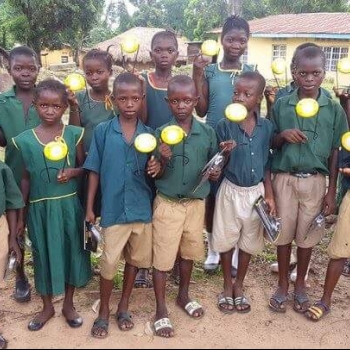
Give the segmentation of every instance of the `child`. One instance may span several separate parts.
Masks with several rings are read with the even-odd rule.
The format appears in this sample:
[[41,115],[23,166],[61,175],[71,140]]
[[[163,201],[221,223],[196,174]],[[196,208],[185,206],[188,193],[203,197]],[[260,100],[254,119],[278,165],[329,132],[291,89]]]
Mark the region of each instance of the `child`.
[[125,331],[131,330],[134,324],[128,311],[129,301],[134,281],[138,268],[149,268],[152,263],[151,188],[147,185],[144,169],[152,176],[156,176],[160,169],[160,164],[152,158],[148,161],[148,155],[137,152],[133,144],[136,136],[142,133],[151,133],[151,129],[142,124],[138,117],[144,96],[142,89],[142,84],[138,77],[130,73],[122,73],[115,80],[113,90],[113,100],[119,114],[110,121],[99,124],[95,129],[91,147],[83,168],[90,170],[86,216],[86,221],[94,223],[95,219],[93,207],[96,191],[99,183],[101,184],[102,196],[101,224],[103,228],[104,246],[101,260],[100,283],[100,294],[101,302],[98,317],[95,321],[91,330],[92,337],[104,338],[108,335],[109,317],[109,302],[113,286],[113,279],[122,253],[126,260],[122,295],[115,318],[120,330]]
[[111,92],[109,88],[109,79],[112,75],[112,57],[108,52],[96,49],[92,49],[86,53],[83,59],[83,68],[87,83],[91,89],[79,92],[69,100],[70,108],[70,118],[69,122],[71,125],[82,126],[85,130],[83,139],[84,151],[88,153],[95,127],[102,122],[112,119],[114,116],[110,102],[110,98]]
[[340,173],[344,175],[343,182],[343,186],[347,191],[340,207],[337,225],[328,248],[328,254],[330,258],[327,271],[323,292],[322,298],[316,302],[305,312],[305,316],[312,321],[318,321],[324,317],[330,311],[331,297],[335,287],[342,273],[344,264],[347,258],[350,258],[349,225],[350,214],[349,210],[350,206],[350,167],[350,153],[344,150],[342,150],[340,154]]
[[[217,143],[214,130],[210,127],[197,121],[192,115],[199,98],[193,81],[189,76],[179,75],[170,80],[167,91],[167,101],[174,116],[173,120],[156,130],[156,135],[160,135],[163,129],[169,125],[179,125],[187,135],[181,143],[171,147],[163,143],[160,146],[161,163],[163,164],[162,178],[156,180],[157,195],[154,202],[153,223],[153,281],[157,305],[154,326],[156,335],[163,337],[172,337],[174,334],[172,325],[169,319],[165,299],[166,271],[172,270],[178,251],[180,255],[180,279],[179,290],[176,302],[189,316],[198,319],[204,315],[204,311],[201,305],[189,298],[188,292],[193,264],[193,260],[202,258],[204,251],[202,232],[204,219],[204,198],[209,194],[210,186],[207,182],[195,192],[193,192],[200,180],[202,169],[215,153],[217,148]],[[217,180],[221,172],[217,172],[209,177],[213,180]]]
[[[17,233],[17,210],[24,206],[20,190],[19,190],[12,172],[7,165],[0,161],[0,194],[1,192],[0,201],[0,242],[1,240],[0,249],[0,289],[5,285],[3,278],[5,274],[8,257],[9,252],[14,252],[17,258],[17,262],[21,262],[21,252],[16,239]],[[7,346],[7,341],[0,333],[0,349],[5,349]]]
[[[153,37],[151,43],[151,50],[150,55],[155,66],[155,71],[143,75],[146,83],[146,97],[143,106],[143,120],[145,120],[145,124],[154,130],[167,123],[172,119],[172,113],[165,99],[166,97],[168,83],[172,76],[172,68],[174,65],[178,56],[178,42],[175,34],[169,31],[159,31]],[[149,280],[148,271],[147,269],[140,269],[137,274],[135,281],[135,288],[144,288],[151,287],[152,285]],[[174,271],[177,276],[179,274]]]
[[[292,94],[277,100],[272,110],[272,120],[276,128],[276,135],[273,142],[274,150],[272,165],[272,172],[276,174],[273,183],[278,215],[282,218],[282,230],[277,243],[277,252],[279,271],[279,278],[278,289],[271,298],[269,304],[270,308],[277,312],[285,312],[288,292],[288,271],[290,259],[291,243],[295,239],[298,260],[297,271],[297,277],[294,290],[294,310],[301,313],[305,312],[310,304],[305,289],[305,278],[311,255],[312,249],[322,238],[324,234],[324,224],[321,228],[313,224],[315,218],[321,213],[326,216],[334,212],[336,204],[335,200],[336,190],[338,149],[341,135],[347,131],[347,123],[344,111],[339,104],[326,96],[320,88],[325,75],[325,54],[319,46],[313,46],[299,50],[295,58],[295,80],[298,87]],[[315,117],[306,119],[298,116],[295,111],[298,101],[304,98],[311,98],[317,100],[319,109]],[[329,175],[329,186],[326,194],[326,175]]]
[[[263,248],[263,228],[262,223],[257,213],[254,209],[254,204],[260,196],[264,196],[272,214],[275,215],[275,204],[272,190],[270,170],[268,166],[273,132],[273,126],[271,122],[258,116],[256,111],[262,100],[265,86],[265,79],[257,72],[243,72],[235,82],[233,98],[233,102],[242,104],[247,108],[248,114],[246,119],[239,124],[224,120],[219,121],[217,128],[217,134],[220,146],[227,154],[236,145],[232,151],[224,171],[224,178],[217,193],[213,227],[212,244],[214,250],[220,252],[222,266],[224,277],[224,292],[219,296],[218,309],[224,313],[232,313],[235,307],[239,313],[249,312],[251,307],[247,299],[243,294],[243,282],[247,271],[251,256],[260,253]],[[236,245],[239,249],[238,270],[234,285],[232,285],[231,272],[231,264],[233,249]]]
[[[49,319],[53,317],[55,312],[52,297],[59,294],[65,293],[62,313],[68,325],[74,328],[81,326],[83,321],[75,310],[73,303],[73,296],[75,288],[84,286],[89,280],[91,275],[90,258],[89,254],[83,250],[83,213],[77,194],[77,177],[81,176],[83,172],[82,165],[84,158],[83,146],[81,142],[83,135],[83,129],[75,126],[64,126],[61,119],[68,106],[68,94],[64,85],[56,80],[45,80],[37,86],[34,96],[34,104],[42,123],[35,128],[24,132],[13,139],[14,145],[21,153],[25,168],[24,176],[22,180],[22,192],[24,200],[28,207],[28,215],[26,219],[22,211],[21,220],[27,222],[29,238],[32,240],[35,286],[43,301],[43,310],[29,322],[28,327],[29,331],[39,331]],[[50,142],[58,138],[69,148],[65,160],[53,161],[46,159],[43,148]]]
[[[39,72],[39,64],[37,54],[30,48],[23,46],[15,47],[10,53],[9,62],[9,72],[15,84],[12,89],[0,95],[0,146],[6,147],[5,162],[13,172],[16,182],[19,188],[23,171],[23,166],[20,155],[12,144],[11,139],[26,130],[37,126],[40,121],[36,111],[32,103],[34,92],[34,88]],[[30,286],[24,271],[23,250],[22,253],[22,260],[17,266],[16,283],[14,297],[17,302],[28,302],[31,297]],[[19,233],[23,236],[24,232]]]
[[172,76],[172,69],[178,56],[178,42],[175,34],[169,31],[159,31],[152,37],[150,55],[155,67],[155,71],[145,74],[144,77],[146,84],[146,100],[144,101],[144,105],[146,113],[145,124],[154,130],[167,123],[172,119],[172,114],[165,100],[166,96],[168,83]]
[[[250,34],[250,29],[247,21],[237,16],[232,16],[227,18],[222,29],[221,40],[223,51],[223,58],[221,62],[208,65],[209,62],[201,56],[197,57],[194,61],[193,68],[193,76],[200,98],[196,107],[197,114],[201,117],[206,117],[206,123],[215,129],[217,124],[224,116],[224,111],[227,105],[231,103],[232,91],[236,77],[242,72],[255,70],[257,66],[242,64],[240,59],[246,50]],[[206,201],[206,229],[208,233],[208,257],[204,264],[204,269],[209,272],[216,270],[219,263],[219,254],[212,250],[210,237],[212,230],[215,201],[215,196],[218,186],[212,188],[211,192]],[[234,276],[236,271],[232,269]]]

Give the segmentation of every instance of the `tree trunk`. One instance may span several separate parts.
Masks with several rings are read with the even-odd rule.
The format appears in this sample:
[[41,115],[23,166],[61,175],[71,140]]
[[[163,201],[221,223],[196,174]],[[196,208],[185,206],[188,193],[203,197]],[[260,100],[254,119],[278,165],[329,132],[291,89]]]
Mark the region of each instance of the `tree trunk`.
[[243,0],[229,0],[229,14],[232,15],[237,15],[241,16],[242,14],[242,8]]

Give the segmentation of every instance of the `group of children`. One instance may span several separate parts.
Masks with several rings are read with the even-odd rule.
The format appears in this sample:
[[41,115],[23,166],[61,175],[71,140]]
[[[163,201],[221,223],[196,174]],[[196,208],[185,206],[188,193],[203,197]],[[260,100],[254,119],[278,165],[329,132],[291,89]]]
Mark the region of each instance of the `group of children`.
[[[345,197],[340,209],[338,224],[329,248],[330,259],[323,297],[311,307],[306,293],[305,276],[313,248],[324,236],[324,227],[314,227],[311,222],[321,213],[326,216],[334,212],[338,169],[345,176],[344,187],[349,190],[350,160],[349,154],[343,154],[338,167],[338,156],[341,136],[348,130],[346,115],[342,107],[328,96],[320,87],[325,75],[325,56],[321,48],[311,43],[296,50],[291,67],[295,87],[284,96],[274,101],[269,119],[260,117],[260,105],[264,96],[265,80],[252,66],[244,66],[239,62],[249,40],[249,25],[241,18],[233,16],[225,22],[221,40],[224,53],[222,62],[209,65],[201,55],[194,62],[193,79],[183,75],[172,77],[172,69],[178,54],[176,36],[168,31],[158,32],[152,40],[151,56],[155,64],[155,71],[141,77],[131,73],[122,73],[115,78],[111,92],[108,85],[112,72],[112,58],[107,52],[92,50],[84,56],[83,67],[89,88],[75,95],[57,80],[45,80],[35,86],[39,68],[36,54],[26,46],[11,50],[9,70],[15,84],[14,89],[0,96],[0,144],[6,147],[6,164],[0,163],[0,233],[3,242],[10,242],[0,248],[0,277],[5,269],[8,251],[14,251],[18,263],[15,298],[21,302],[30,300],[30,287],[23,268],[22,238],[26,227],[32,244],[35,286],[43,301],[43,310],[28,323],[29,330],[38,331],[55,315],[52,296],[65,293],[62,312],[68,325],[74,328],[81,326],[84,321],[74,308],[73,297],[75,288],[84,286],[91,277],[90,256],[83,248],[83,220],[93,224],[101,217],[100,225],[103,229],[103,251],[100,264],[100,308],[91,330],[92,337],[104,338],[108,335],[110,312],[109,304],[118,262],[123,257],[125,261],[122,295],[114,317],[121,332],[135,327],[128,307],[137,274],[152,267],[156,306],[154,329],[157,336],[172,337],[174,332],[166,304],[166,273],[179,261],[179,287],[176,303],[189,316],[197,319],[204,316],[204,307],[189,296],[189,288],[193,262],[204,257],[203,228],[205,216],[211,249],[219,254],[224,275],[223,290],[216,303],[222,313],[250,312],[251,306],[243,291],[243,284],[251,257],[263,249],[263,226],[253,206],[259,196],[264,196],[271,214],[282,218],[282,230],[276,244],[279,268],[278,288],[269,301],[270,309],[285,313],[288,290],[288,272],[292,240],[297,244],[298,272],[294,292],[294,310],[313,320],[320,320],[330,309],[331,295],[340,276],[345,259],[350,257],[346,232],[349,216],[349,192]],[[194,191],[200,180],[203,167],[220,149],[225,159],[224,171],[216,169],[210,172],[208,181]],[[314,118],[300,119],[295,112],[296,105],[301,98],[317,99],[319,110]],[[243,104],[249,113],[243,122],[235,123],[224,119],[224,109],[231,101]],[[134,145],[135,138],[142,133],[152,133],[159,143],[152,155],[138,152]],[[64,159],[54,161],[44,158],[44,147],[57,138],[67,146],[68,152]],[[164,128],[172,125],[181,127],[185,136],[180,143],[169,147],[160,136]],[[237,278],[232,282],[232,258],[234,247],[238,253]],[[63,125],[62,116],[68,107],[70,112],[70,125]],[[207,123],[201,123],[194,116],[195,109],[200,117],[207,116]],[[0,337],[0,348],[6,348],[6,341]],[[330,182],[326,188],[326,175]]]

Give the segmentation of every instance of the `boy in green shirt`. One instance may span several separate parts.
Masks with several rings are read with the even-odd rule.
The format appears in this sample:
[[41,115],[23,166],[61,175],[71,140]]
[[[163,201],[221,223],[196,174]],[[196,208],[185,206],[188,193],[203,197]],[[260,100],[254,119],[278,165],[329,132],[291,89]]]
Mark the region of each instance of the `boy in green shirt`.
[[[278,215],[282,218],[282,229],[277,244],[277,252],[279,268],[279,285],[277,290],[271,298],[269,304],[270,308],[277,312],[285,312],[288,292],[288,273],[292,241],[295,240],[297,247],[298,265],[294,293],[294,310],[300,313],[305,312],[310,304],[306,293],[305,278],[313,247],[320,242],[325,232],[324,223],[319,226],[314,224],[315,218],[321,213],[326,216],[334,212],[336,205],[335,197],[336,193],[338,151],[341,136],[348,128],[345,113],[338,103],[328,98],[320,88],[325,75],[325,54],[319,46],[313,46],[299,50],[295,57],[294,74],[298,88],[289,96],[281,98],[275,102],[272,111],[272,121],[275,125],[276,135],[273,142],[274,152],[271,171],[276,174],[273,183]],[[296,106],[300,100],[305,98],[317,100],[319,110],[313,118],[303,118],[297,115]],[[328,190],[326,192],[326,176],[329,176]]]
[[[10,53],[9,60],[10,65],[9,72],[15,84],[12,89],[0,95],[0,146],[5,147],[6,145],[5,162],[12,171],[19,188],[22,177],[23,167],[21,156],[12,144],[11,139],[26,130],[36,127],[39,123],[39,119],[32,103],[33,100],[34,88],[39,72],[39,63],[36,53],[28,47],[22,46],[14,48]],[[15,300],[19,302],[26,302],[30,300],[31,295],[30,290],[30,286],[24,271],[23,258],[17,267],[16,286],[14,296]]]

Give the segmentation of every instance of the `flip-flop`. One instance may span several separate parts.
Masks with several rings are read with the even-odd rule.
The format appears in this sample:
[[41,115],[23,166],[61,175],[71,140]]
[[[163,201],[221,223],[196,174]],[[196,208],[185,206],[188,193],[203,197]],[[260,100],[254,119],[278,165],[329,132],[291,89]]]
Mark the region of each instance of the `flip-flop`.
[[[134,328],[134,323],[133,323],[131,314],[128,312],[117,312],[115,315],[115,317],[118,327],[121,331],[129,331]],[[129,323],[131,323],[131,327],[123,327],[124,324],[125,326],[125,321]]]
[[[137,288],[152,288],[153,286],[153,285],[149,278],[150,276],[148,269],[139,269],[136,278],[134,282],[134,287]],[[145,270],[148,272],[143,271],[141,270]]]
[[[98,318],[94,321],[94,323],[91,329],[91,335],[96,338],[103,339],[107,337],[108,335],[109,320]],[[97,334],[98,329],[99,330],[103,330],[104,332],[105,333],[101,335]]]
[[1,335],[0,336],[0,349],[6,349],[8,344],[7,340]]

